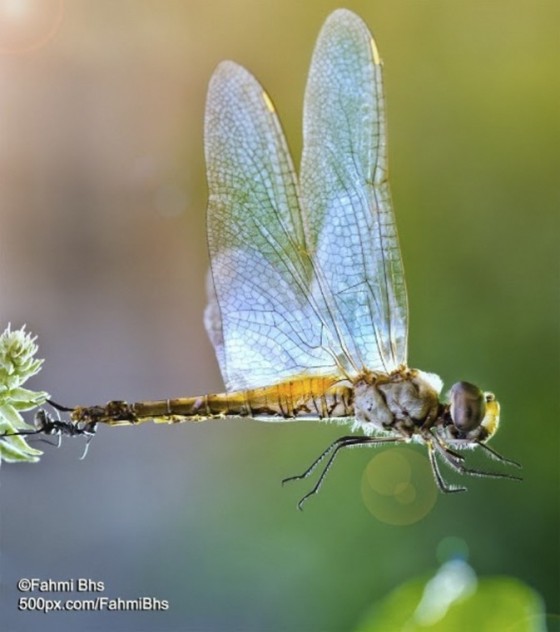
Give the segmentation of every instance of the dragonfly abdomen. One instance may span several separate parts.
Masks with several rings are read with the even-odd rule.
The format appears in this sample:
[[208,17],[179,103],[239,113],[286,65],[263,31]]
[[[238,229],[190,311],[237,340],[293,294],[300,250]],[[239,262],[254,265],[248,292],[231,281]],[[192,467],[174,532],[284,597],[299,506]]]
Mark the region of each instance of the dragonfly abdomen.
[[279,418],[286,419],[327,419],[353,416],[354,412],[353,401],[353,390],[350,384],[337,377],[299,377],[269,387],[247,391],[247,401],[251,408],[251,416],[258,419],[264,420],[268,418],[272,421]]
[[335,377],[321,377],[313,378],[301,377],[267,387],[232,392],[180,398],[130,403],[123,401],[111,401],[104,406],[76,407],[70,415],[75,423],[105,423],[111,425],[133,424],[152,420],[158,423],[177,423],[189,421],[194,422],[215,419],[247,417],[262,420],[277,421],[301,418],[318,419],[353,416],[353,397],[351,387]]

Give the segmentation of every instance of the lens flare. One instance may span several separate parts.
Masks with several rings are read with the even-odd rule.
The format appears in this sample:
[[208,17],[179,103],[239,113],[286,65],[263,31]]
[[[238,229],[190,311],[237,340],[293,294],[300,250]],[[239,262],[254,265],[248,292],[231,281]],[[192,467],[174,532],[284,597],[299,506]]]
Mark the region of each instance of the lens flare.
[[399,525],[408,525],[417,522],[427,515],[435,504],[437,497],[437,490],[434,484],[429,464],[426,458],[409,449],[393,448],[376,455],[365,468],[362,479],[362,498],[369,511],[379,520],[388,524]]
[[63,0],[0,0],[0,54],[18,54],[27,53],[41,48],[51,40],[58,30],[62,21],[64,6]]

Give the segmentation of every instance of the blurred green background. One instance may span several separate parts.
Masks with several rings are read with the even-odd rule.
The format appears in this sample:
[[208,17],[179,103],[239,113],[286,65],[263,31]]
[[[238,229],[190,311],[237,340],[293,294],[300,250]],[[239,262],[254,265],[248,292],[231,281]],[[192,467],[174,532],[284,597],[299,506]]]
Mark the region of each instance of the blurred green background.
[[[441,374],[447,386],[463,378],[495,392],[502,404],[502,425],[492,447],[524,464],[524,482],[469,479],[469,494],[437,498],[421,520],[400,527],[373,516],[362,496],[362,480],[377,452],[353,450],[341,456],[319,496],[298,513],[294,504],[309,487],[306,482],[281,489],[281,478],[301,471],[342,429],[318,424],[210,423],[190,426],[101,429],[84,461],[77,441],[47,451],[40,464],[2,467],[2,617],[9,631],[40,629],[199,631],[345,631],[354,629],[373,604],[406,581],[436,572],[438,545],[450,535],[466,544],[471,565],[479,576],[513,576],[543,596],[547,612],[559,614],[559,476],[558,203],[559,9],[554,0],[379,0],[346,2],[374,30],[385,68],[392,187],[411,303],[409,364]],[[221,378],[202,323],[208,262],[204,224],[206,195],[202,136],[205,91],[214,66],[228,57],[248,67],[267,88],[281,116],[296,162],[300,153],[302,97],[312,49],[320,27],[337,2],[85,0],[0,0],[0,325],[26,323],[38,335],[45,367],[33,384],[67,405],[188,395],[221,390]],[[90,578],[106,582],[105,597],[153,597],[170,600],[169,612],[42,614],[17,613],[18,578]],[[402,448],[411,460],[420,449]]]

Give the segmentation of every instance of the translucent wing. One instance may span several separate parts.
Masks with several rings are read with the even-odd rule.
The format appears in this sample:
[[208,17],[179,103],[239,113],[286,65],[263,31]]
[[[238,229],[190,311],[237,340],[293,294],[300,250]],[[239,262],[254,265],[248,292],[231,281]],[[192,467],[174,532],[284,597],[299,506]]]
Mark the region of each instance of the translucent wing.
[[273,384],[298,374],[355,373],[363,368],[389,370],[406,361],[406,291],[386,178],[385,144],[380,65],[371,37],[360,19],[344,9],[334,13],[326,22],[315,50],[306,94],[301,196],[282,131],[270,99],[249,72],[230,62],[221,63],[211,81],[206,109],[205,140],[209,190],[208,235],[212,266],[212,280],[206,322],[228,390]]
[[231,62],[222,62],[211,79],[206,107],[205,142],[209,192],[208,213],[208,235],[213,281],[205,320],[228,390],[268,385],[297,374],[333,372],[334,363],[322,341],[323,325],[317,311],[309,303],[309,293],[312,271],[306,252],[295,174],[281,128],[269,98],[254,78],[241,67]]
[[386,135],[381,62],[372,37],[362,20],[348,10],[337,10],[327,20],[321,32],[314,52],[305,96],[304,119],[304,146],[300,178],[305,236],[318,275],[312,291],[318,296],[326,296],[348,353],[358,363],[370,369],[390,370],[407,361],[407,300],[403,269],[387,177]]

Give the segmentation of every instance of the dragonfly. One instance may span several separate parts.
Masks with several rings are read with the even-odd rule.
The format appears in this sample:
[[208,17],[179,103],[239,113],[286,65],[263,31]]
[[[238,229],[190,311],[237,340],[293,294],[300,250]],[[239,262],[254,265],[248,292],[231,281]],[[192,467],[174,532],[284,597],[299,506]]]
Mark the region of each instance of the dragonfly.
[[227,388],[224,393],[131,403],[116,400],[100,406],[74,407],[70,419],[82,428],[94,428],[99,424],[135,424],[150,420],[169,423],[242,418],[276,422],[307,420],[349,422],[352,432],[330,444],[304,472],[283,482],[306,478],[323,466],[315,486],[300,500],[299,507],[320,488],[337,455],[343,448],[417,442],[425,446],[437,487],[446,493],[466,491],[466,487],[449,484],[440,472],[440,462],[462,474],[521,480],[508,473],[484,471],[468,466],[460,450],[476,448],[501,463],[521,467],[486,445],[499,427],[500,406],[494,395],[464,381],[454,384],[447,399],[441,396],[443,385],[438,375],[407,367],[408,308],[404,273],[388,180],[386,124],[381,61],[375,42],[365,23],[351,11],[340,9],[328,16],[314,49],[304,100],[303,148],[298,178],[276,110],[269,95],[246,69],[230,61],[220,63],[210,81],[205,114],[205,151],[208,186],[207,232],[211,263],[209,300],[204,319]]

